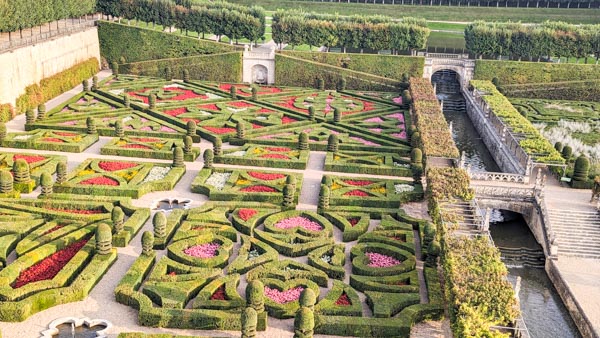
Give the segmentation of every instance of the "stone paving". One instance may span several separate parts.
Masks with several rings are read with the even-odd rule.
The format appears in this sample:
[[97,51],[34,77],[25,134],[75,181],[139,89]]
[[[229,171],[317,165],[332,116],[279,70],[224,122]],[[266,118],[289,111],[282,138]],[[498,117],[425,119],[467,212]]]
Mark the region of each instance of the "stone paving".
[[[117,303],[113,292],[122,277],[141,252],[141,234],[147,230],[152,231],[152,224],[149,220],[126,248],[118,248],[118,259],[85,300],[56,306],[33,315],[23,322],[17,323],[0,323],[0,327],[3,337],[37,337],[53,319],[66,316],[87,317],[91,319],[106,319],[113,324],[109,337],[116,337],[119,332],[174,333],[184,335],[198,335],[216,337],[239,337],[239,332],[208,331],[153,328],[138,325],[137,320],[138,312],[130,307]],[[194,162],[186,162],[187,171],[173,191],[149,193],[136,200],[132,200],[133,204],[140,207],[149,207],[156,200],[169,197],[178,198],[188,198],[192,200],[191,207],[198,207],[209,199],[205,196],[190,192],[191,183],[203,165],[201,158]],[[297,209],[316,211],[321,179],[323,175],[323,165],[325,153],[311,151],[306,170],[289,170],[303,173],[304,181]],[[109,141],[111,137],[100,137],[99,141],[83,153],[47,152],[68,156],[68,166],[70,171],[87,158],[128,159],[125,157],[100,155],[100,148]],[[258,337],[270,338],[293,337],[293,319],[283,320],[269,318],[268,331],[258,333]],[[429,322],[416,326],[414,330],[414,337],[451,337],[448,320],[441,322]],[[428,217],[426,202],[408,204],[405,209],[409,215],[417,217]],[[50,101],[46,105],[49,110],[81,91],[81,85]],[[21,115],[6,124],[9,132],[23,131],[25,116]],[[35,150],[0,148],[3,152],[35,153]],[[204,140],[193,145],[202,149],[212,148],[212,143]],[[140,162],[172,162],[152,159],[134,158]],[[347,269],[346,283],[348,283],[351,267],[349,260],[344,269]],[[341,243],[341,232],[335,228],[333,236]],[[100,80],[111,74],[108,70],[97,74]],[[39,189],[23,197],[36,197],[39,193]],[[244,168],[244,166],[230,166],[215,164],[216,167],[231,167]],[[374,175],[351,174],[357,177],[373,177]],[[379,221],[373,219],[370,229],[378,225]],[[364,304],[364,312],[369,315],[370,309]],[[315,335],[315,337],[333,337],[335,336]],[[395,178],[388,176],[375,176],[381,178]],[[160,257],[165,251],[156,251]],[[426,299],[426,293],[421,293],[422,299]],[[243,290],[244,286],[241,282],[239,290]]]

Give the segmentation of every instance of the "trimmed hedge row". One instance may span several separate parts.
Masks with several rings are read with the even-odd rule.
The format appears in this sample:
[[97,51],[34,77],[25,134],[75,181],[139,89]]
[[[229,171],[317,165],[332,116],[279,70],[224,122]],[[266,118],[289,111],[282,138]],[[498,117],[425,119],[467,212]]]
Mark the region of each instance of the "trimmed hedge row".
[[207,40],[199,40],[196,38],[188,37],[112,22],[100,21],[98,25],[98,35],[100,43],[101,56],[106,59],[109,63],[116,62],[120,63],[144,61],[159,59],[166,57],[175,58],[206,54],[213,54],[229,52],[238,48],[230,45]]
[[45,79],[41,80],[39,84],[34,84],[25,88],[25,93],[17,98],[16,103],[16,109],[18,113],[23,113],[28,109],[33,109],[40,105],[80,84],[84,79],[88,79],[99,71],[99,62],[95,57],[75,65],[70,68]]
[[9,133],[6,138],[0,144],[3,147],[49,151],[73,152],[78,153],[82,152],[100,139],[98,134],[70,133],[58,130],[35,130],[35,131],[20,133]]
[[[345,316],[362,317],[362,304],[356,291],[350,286],[338,280],[333,280],[333,286],[327,295],[322,299],[318,303],[315,307],[315,312],[323,315],[340,316]],[[344,293],[346,295],[351,305],[337,305],[336,303]]]
[[[156,142],[141,142],[140,138],[128,137],[122,138],[114,138],[103,146],[100,153],[103,155],[111,155],[129,157],[151,158],[156,159],[173,160],[173,147],[179,147],[184,148],[184,142],[179,139],[156,138]],[[192,147],[190,152],[184,152],[184,161],[193,162],[200,154],[200,148]]]
[[409,163],[402,154],[362,152],[358,151],[339,151],[337,152],[327,152],[325,160],[324,171],[352,173],[409,177],[413,175]]
[[161,59],[123,64],[118,67],[120,71],[128,74],[159,77],[164,77],[165,73],[165,69],[169,68],[176,78],[180,77],[183,78],[183,71],[187,70],[191,79],[207,81],[232,82],[237,83],[242,81],[242,52],[229,52],[226,53],[165,59]]
[[321,63],[310,61],[295,57],[281,54],[276,54],[275,59],[276,64],[275,75],[278,85],[287,86],[292,86],[315,87],[318,78],[323,79],[325,88],[331,89],[335,89],[342,80],[345,79],[347,89],[362,90],[396,91],[406,86],[398,78],[396,80],[356,71]]
[[287,51],[282,51],[282,55],[287,55],[302,59],[313,61],[355,71],[367,73],[388,78],[399,80],[411,77],[422,77],[425,58],[421,57],[368,54],[358,54],[311,52]]
[[[271,168],[294,169],[306,169],[309,154],[309,150],[298,150],[291,148],[283,147],[267,147],[251,144],[247,144],[238,148],[223,150],[223,155],[214,157],[214,162],[232,165],[238,165],[264,167]],[[245,152],[244,156],[238,156],[239,152]],[[287,148],[290,151],[283,151]]]
[[325,212],[324,215],[331,223],[342,231],[342,240],[345,242],[349,242],[357,240],[359,236],[365,233],[368,229],[370,221],[370,218],[368,214],[360,213]]
[[532,83],[508,85],[503,85],[499,88],[503,94],[509,97],[529,98],[562,100],[566,98],[572,100],[595,101],[600,101],[600,80],[592,80],[574,81],[562,82],[540,83]]

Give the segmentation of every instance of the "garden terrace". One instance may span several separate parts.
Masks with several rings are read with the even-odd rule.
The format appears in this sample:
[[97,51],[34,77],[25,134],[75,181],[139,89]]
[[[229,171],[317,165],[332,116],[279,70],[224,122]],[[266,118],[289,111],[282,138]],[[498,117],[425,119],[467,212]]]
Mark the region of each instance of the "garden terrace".
[[0,143],[2,147],[29,149],[52,151],[73,152],[78,153],[83,151],[99,140],[98,134],[89,134],[81,132],[73,132],[58,130],[45,130],[38,129],[28,132],[22,132],[8,133],[7,137]]
[[14,176],[13,167],[15,162],[20,159],[24,160],[28,164],[31,181],[23,186],[15,186],[15,190],[19,190],[24,193],[29,193],[39,184],[40,178],[43,172],[47,172],[51,174],[55,173],[58,163],[66,161],[66,157],[59,155],[43,155],[21,154],[4,152],[0,152],[0,170],[9,170]]
[[190,162],[194,161],[200,154],[200,149],[196,147],[192,147],[186,151],[183,139],[174,139],[154,137],[132,137],[114,138],[101,148],[101,154],[106,155],[114,155],[128,157],[151,158],[156,159],[173,160],[173,148],[178,147],[184,149],[184,160]]

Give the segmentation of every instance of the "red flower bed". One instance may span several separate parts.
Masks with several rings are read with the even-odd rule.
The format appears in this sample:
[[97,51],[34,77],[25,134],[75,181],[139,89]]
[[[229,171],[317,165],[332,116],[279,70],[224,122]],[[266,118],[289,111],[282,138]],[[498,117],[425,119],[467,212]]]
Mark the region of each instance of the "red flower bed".
[[131,162],[114,162],[102,161],[98,163],[98,167],[102,169],[103,170],[112,172],[113,171],[117,171],[131,168],[139,165],[139,164]]
[[263,128],[263,126],[253,123],[252,124],[252,128],[254,129],[258,129]]
[[201,105],[197,106],[198,108],[206,110],[219,111],[220,109],[215,105],[217,104],[203,104],[205,105]]
[[12,286],[14,289],[19,288],[30,283],[54,278],[58,273],[77,253],[88,241],[90,239],[84,239],[77,242],[73,243],[49,256],[37,263],[22,271],[21,272],[15,281]]
[[142,149],[152,149],[148,146],[139,144],[128,144],[121,146],[121,148],[125,148]]
[[173,92],[178,92],[182,93],[169,99],[170,100],[183,101],[183,100],[199,98],[204,99],[208,99],[208,96],[207,96],[203,94],[198,94],[191,90],[179,88],[177,87],[167,87],[169,88],[164,88],[164,91]]
[[291,151],[291,148],[285,147],[265,147],[265,150],[275,152],[287,152]]
[[286,116],[283,116],[281,120],[282,124],[287,124],[295,122],[297,122],[297,120]]
[[182,118],[181,120],[184,122],[194,121],[197,125],[200,121],[199,119],[189,118]]
[[253,209],[242,208],[244,209],[238,209],[238,216],[244,221],[246,221],[251,218],[258,213],[258,211]]
[[262,109],[258,110],[258,113],[274,113],[274,111],[266,108],[260,108]]
[[185,107],[181,107],[183,108],[180,108],[169,110],[164,111],[163,113],[167,115],[175,117],[179,115],[183,114],[187,112],[187,108]]
[[264,154],[259,157],[263,158],[280,159],[289,159],[289,157],[285,155],[281,154]]
[[291,96],[287,101],[278,104],[279,106],[290,109],[296,111],[307,113],[308,111],[308,109],[296,108],[298,107],[294,106],[295,102],[298,97],[296,96]]
[[79,182],[80,184],[85,185],[97,185],[114,186],[118,186],[119,182],[111,178],[110,178],[103,176],[99,176],[101,177],[97,177],[89,179]]
[[203,128],[207,130],[216,134],[224,134],[237,132],[235,128],[225,127],[218,127],[204,126]]
[[363,108],[362,112],[365,112],[374,110],[374,106],[373,103],[366,101],[362,101],[363,105],[364,108]]
[[43,236],[51,233],[60,229],[64,227],[63,225],[56,225],[56,226],[48,230],[41,234],[41,236]]
[[250,176],[257,179],[268,181],[280,179],[287,177],[283,174],[271,173],[266,173],[250,171],[248,173],[249,177]]
[[261,185],[257,185],[253,186],[249,186],[242,189],[240,189],[240,191],[244,192],[248,192],[267,193],[278,192],[275,188],[267,186]]
[[24,160],[29,164],[38,162],[46,159],[47,158],[43,156],[31,155],[27,155],[17,154],[13,156],[13,160],[15,161],[19,159],[23,159]]
[[41,141],[45,142],[60,143],[64,143],[65,141],[61,139],[52,137],[46,137],[41,139],[43,140]]
[[344,183],[355,186],[364,186],[369,185],[374,183],[373,181],[363,180],[343,180]]
[[225,292],[225,285],[222,285],[211,295],[210,300],[229,300],[226,295]]
[[354,196],[363,197],[367,197],[372,196],[367,193],[363,191],[359,190],[351,190],[353,191],[349,191],[343,194],[345,196]]
[[55,131],[57,132],[52,132],[56,135],[66,137],[73,137],[78,135],[77,133],[67,132]]
[[352,217],[354,218],[349,218],[347,219],[348,221],[351,225],[353,227],[358,223],[360,219],[356,217]]
[[162,140],[158,138],[131,138],[132,141],[140,142],[145,143],[153,143],[162,142]]
[[340,306],[351,306],[352,304],[346,292],[343,292],[336,301],[335,304],[335,305]]
[[228,105],[233,107],[240,108],[245,108],[254,107],[254,105],[248,103],[243,101],[236,101],[228,103]]
[[104,213],[104,211],[100,209],[68,209],[50,208],[46,208],[44,209],[55,211],[71,213],[76,214],[99,214]]
[[170,276],[176,276],[177,275],[175,271],[171,271],[171,272],[167,274]]

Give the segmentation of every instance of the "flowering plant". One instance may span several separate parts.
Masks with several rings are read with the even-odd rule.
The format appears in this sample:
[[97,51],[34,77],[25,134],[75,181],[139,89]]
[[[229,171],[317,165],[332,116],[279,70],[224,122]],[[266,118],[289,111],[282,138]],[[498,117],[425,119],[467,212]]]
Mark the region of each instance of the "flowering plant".
[[97,177],[85,180],[79,182],[79,184],[86,185],[97,185],[114,186],[118,186],[119,182],[111,178],[103,176],[98,176],[100,177]]
[[244,208],[238,210],[238,215],[243,221],[247,221],[248,220],[258,213],[258,211],[254,209],[250,209]]
[[112,172],[113,171],[117,171],[131,168],[139,165],[139,164],[131,162],[118,162],[100,161],[102,162],[98,162],[98,167],[102,169],[103,170]]
[[245,192],[252,192],[265,193],[269,193],[278,192],[278,190],[272,187],[267,186],[263,185],[253,185],[255,186],[250,186],[240,189],[240,191]]
[[297,216],[295,217],[287,218],[275,224],[274,223],[274,227],[281,229],[288,229],[297,227],[301,227],[307,230],[314,231],[320,231],[324,228],[320,224],[305,217],[301,216]]
[[248,174],[250,176],[257,179],[268,181],[280,179],[287,177],[283,174],[273,173],[265,173],[261,172],[249,171]]
[[368,266],[371,267],[381,268],[392,267],[400,264],[402,263],[398,260],[392,257],[382,254],[371,252],[367,252],[364,254],[368,257],[369,261]]
[[283,304],[295,301],[299,299],[300,295],[305,288],[300,286],[284,291],[280,291],[275,288],[271,288],[268,286],[264,286],[264,292],[266,297],[279,304]]
[[216,256],[217,252],[221,245],[218,243],[204,243],[206,244],[197,245],[184,249],[183,252],[187,255],[194,257],[201,258],[211,258]]

